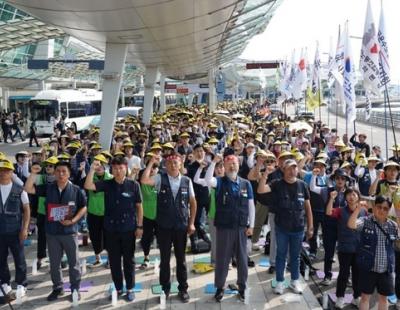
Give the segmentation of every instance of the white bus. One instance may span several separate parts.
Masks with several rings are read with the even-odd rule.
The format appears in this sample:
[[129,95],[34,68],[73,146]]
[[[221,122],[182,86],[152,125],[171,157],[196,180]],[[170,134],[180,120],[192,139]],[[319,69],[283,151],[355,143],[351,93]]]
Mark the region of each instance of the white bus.
[[[134,106],[138,106],[143,107],[144,103],[144,92],[145,91],[141,90],[140,91],[132,96],[132,102]],[[166,91],[165,95],[165,99],[166,105],[172,105],[176,104],[176,93],[167,93]],[[154,100],[160,100],[160,91],[156,90],[155,89],[154,96]]]
[[64,90],[47,90],[41,91],[29,101],[29,120],[36,120],[37,134],[54,134],[54,128],[61,116],[65,116],[65,121],[66,127],[74,128],[75,132],[84,130],[89,128],[89,125],[94,123],[95,119],[99,119],[101,112],[102,92],[91,89],[68,89]]

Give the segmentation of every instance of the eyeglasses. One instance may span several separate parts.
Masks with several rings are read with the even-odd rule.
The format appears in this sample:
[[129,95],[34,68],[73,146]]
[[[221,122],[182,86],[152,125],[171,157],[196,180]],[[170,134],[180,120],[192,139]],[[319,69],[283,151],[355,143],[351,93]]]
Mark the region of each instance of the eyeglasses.
[[389,212],[390,208],[385,206],[375,205],[376,208],[380,210],[385,212]]
[[54,165],[49,164],[45,166],[47,167],[45,168],[54,168]]
[[271,164],[276,162],[273,160],[266,160],[265,163],[267,164]]

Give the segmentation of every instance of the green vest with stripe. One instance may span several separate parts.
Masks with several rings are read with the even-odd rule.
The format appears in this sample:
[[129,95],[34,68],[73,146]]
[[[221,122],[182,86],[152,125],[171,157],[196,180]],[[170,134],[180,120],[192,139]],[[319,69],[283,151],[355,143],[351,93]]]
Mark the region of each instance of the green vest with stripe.
[[[104,216],[104,203],[105,205],[104,196],[104,192],[102,192],[88,191],[88,210],[87,212],[93,215],[100,216]],[[113,178],[113,176],[108,172],[106,170],[103,178],[99,178],[96,174],[94,174],[93,181],[94,182],[101,180],[109,180]]]

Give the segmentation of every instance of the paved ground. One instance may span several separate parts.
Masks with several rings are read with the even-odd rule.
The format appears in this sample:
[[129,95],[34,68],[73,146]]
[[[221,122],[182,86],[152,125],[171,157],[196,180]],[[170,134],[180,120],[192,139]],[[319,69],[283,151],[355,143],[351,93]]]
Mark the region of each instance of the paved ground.
[[[213,283],[213,272],[199,275],[190,272],[189,277],[189,292],[191,299],[190,304],[182,304],[174,295],[169,299],[167,309],[207,309],[211,310],[224,309],[289,309],[293,310],[314,309],[319,309],[320,305],[314,295],[305,283],[305,291],[303,295],[295,295],[288,290],[283,296],[273,294],[271,286],[272,275],[268,274],[266,267],[261,267],[257,264],[255,268],[249,268],[250,305],[245,305],[237,299],[236,295],[226,295],[221,304],[216,303],[213,299],[213,295],[205,294],[204,289],[206,284]],[[35,256],[36,250],[35,236],[32,236],[33,241],[31,245],[25,247],[27,255],[28,271],[28,290],[21,306],[17,306],[12,302],[16,309],[66,309],[71,307],[68,294],[56,302],[49,303],[46,299],[51,290],[51,284],[48,264],[44,265],[36,276],[31,275],[32,260]],[[86,275],[82,278],[82,282],[92,281],[92,285],[88,292],[82,292],[82,299],[79,306],[80,309],[104,309],[113,307],[107,297],[107,291],[111,281],[110,270],[103,267],[99,267],[92,269],[88,267]],[[120,299],[118,306],[122,308],[139,309],[159,309],[159,297],[151,293],[151,285],[158,284],[158,276],[154,273],[154,269],[151,265],[146,271],[136,269],[136,281],[142,284],[143,290],[136,294],[136,301],[129,303]],[[201,254],[194,256],[188,253],[187,260],[189,269],[191,269],[195,258],[208,256],[208,254]],[[92,255],[91,246],[81,247],[81,258],[87,258]],[[236,269],[232,268],[229,272],[227,283],[236,283]],[[257,263],[264,255],[258,254],[254,255],[254,259]],[[64,269],[64,280],[68,281],[68,269]],[[158,255],[158,250],[152,250],[151,254]],[[139,250],[136,255],[138,260],[142,254]],[[7,309],[8,305],[3,305],[0,309]],[[175,267],[172,271],[175,282]],[[9,265],[13,268],[11,260]],[[174,261],[171,266],[175,266]]]
[[[317,298],[321,300],[321,294],[317,286],[321,280],[314,276],[315,283],[310,279],[307,283],[307,287],[304,295],[300,297],[289,292],[282,296],[277,296],[272,293],[271,284],[272,276],[266,272],[267,268],[258,266],[250,269],[249,282],[251,289],[251,303],[247,306],[237,300],[236,296],[227,296],[220,305],[213,301],[212,296],[204,293],[205,284],[213,282],[213,273],[198,275],[191,273],[189,279],[191,303],[183,305],[176,297],[172,297],[168,304],[169,309],[229,309],[233,308],[248,309],[316,309],[320,307]],[[28,296],[21,307],[13,304],[15,308],[26,309],[63,309],[70,308],[71,304],[66,297],[55,303],[50,304],[45,300],[51,289],[48,266],[44,267],[37,276],[32,276],[30,266],[36,250],[36,245],[34,244],[26,247],[27,259],[29,268],[28,273],[29,285]],[[81,309],[104,309],[112,306],[105,295],[111,281],[110,270],[101,267],[93,270],[89,268],[82,281],[93,281],[93,285],[89,292],[82,293]],[[150,289],[151,285],[159,283],[152,269],[144,271],[137,271],[137,282],[141,282],[144,288],[142,292],[136,294],[136,302],[128,304],[123,301],[118,306],[134,309],[158,309],[158,297],[152,294]],[[375,144],[380,144],[384,150],[384,129],[377,127],[372,127],[365,124],[357,124],[357,131],[369,134],[368,140]],[[18,141],[13,144],[0,143],[0,151],[5,153],[12,158],[17,151],[25,149],[35,150],[39,148],[28,148],[28,141],[22,142]],[[321,270],[323,266],[322,259],[324,252],[320,252],[314,265]],[[345,129],[344,118],[338,117],[338,132],[343,133]],[[90,247],[81,248],[82,258],[92,255]],[[328,124],[328,114],[326,108],[322,108],[322,120]],[[334,281],[329,288],[318,286],[324,291],[334,292],[336,283]],[[236,270],[232,269],[229,273],[229,283],[234,283]],[[192,268],[194,256],[188,254],[188,268]],[[254,254],[254,260],[258,263],[264,256],[260,254]],[[333,126],[335,119],[331,113],[330,118],[330,125]],[[389,144],[392,144],[391,134],[389,134]],[[372,309],[377,309],[376,304],[372,303]],[[7,309],[9,306],[3,305],[0,309]],[[355,309],[350,304],[346,309]],[[140,251],[136,254],[139,258],[142,255]],[[337,272],[338,268],[337,262],[334,267]],[[48,138],[41,138],[40,140],[48,140]],[[196,257],[208,256],[204,254]],[[351,287],[347,290],[351,294]],[[157,251],[153,250],[156,256]],[[13,268],[13,264],[9,265]],[[316,118],[318,119],[318,112]]]

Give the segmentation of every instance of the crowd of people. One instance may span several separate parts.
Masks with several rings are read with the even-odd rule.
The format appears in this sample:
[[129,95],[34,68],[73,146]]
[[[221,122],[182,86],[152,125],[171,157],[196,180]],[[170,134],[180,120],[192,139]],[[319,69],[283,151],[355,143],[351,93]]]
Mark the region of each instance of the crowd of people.
[[399,158],[400,146],[393,146],[393,157],[383,162],[379,146],[369,146],[367,134],[361,133],[348,137],[318,121],[310,120],[295,123],[284,114],[271,115],[253,102],[244,101],[237,104],[223,102],[215,113],[209,113],[206,107],[170,107],[165,114],[155,113],[148,127],[131,115],[115,123],[111,146],[99,145],[99,128],[94,127],[78,135],[71,129],[57,128],[57,134],[37,152],[17,152],[14,163],[0,153],[0,266],[1,296],[11,299],[15,297],[11,287],[7,258],[10,250],[14,258],[17,284],[22,290],[27,285],[27,272],[23,244],[28,235],[29,223],[34,219],[38,231],[37,250],[37,268],[41,268],[43,259],[48,255],[53,289],[47,299],[51,302],[64,294],[62,274],[62,256],[65,251],[68,261],[71,292],[79,291],[81,276],[77,233],[88,231],[96,260],[92,267],[102,266],[101,254],[106,250],[112,279],[119,297],[123,295],[123,280],[126,284],[125,299],[134,301],[136,239],[140,239],[140,245],[144,255],[142,270],[150,266],[150,250],[155,238],[160,255],[160,285],[168,299],[171,289],[170,259],[172,246],[175,254],[179,296],[183,303],[190,301],[185,249],[189,241],[192,253],[211,252],[211,266],[215,274],[215,301],[222,302],[230,263],[237,268],[238,298],[244,302],[249,268],[254,267],[250,251],[261,251],[260,238],[264,225],[268,225],[270,239],[265,246],[270,262],[269,273],[276,273],[275,293],[283,294],[286,288],[284,273],[288,263],[291,277],[289,288],[300,295],[304,288],[300,280],[300,256],[304,240],[308,242],[310,259],[316,258],[321,236],[324,252],[324,278],[320,285],[332,285],[332,266],[336,252],[339,262],[339,274],[336,286],[336,308],[344,308],[344,297],[350,274],[352,278],[353,303],[361,309],[368,309],[370,296],[377,288],[380,309],[387,307],[387,297],[395,292],[400,300],[400,253],[397,220],[400,216]]

